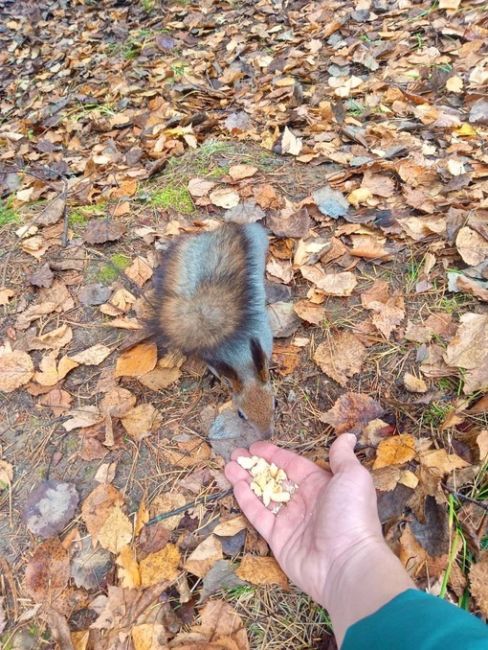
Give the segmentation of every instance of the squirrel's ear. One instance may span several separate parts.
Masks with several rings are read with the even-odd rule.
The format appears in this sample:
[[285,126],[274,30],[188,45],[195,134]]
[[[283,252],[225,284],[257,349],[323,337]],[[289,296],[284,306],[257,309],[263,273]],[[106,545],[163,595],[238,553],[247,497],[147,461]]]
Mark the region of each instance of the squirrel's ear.
[[222,363],[215,364],[215,369],[221,377],[223,377],[229,381],[234,393],[238,393],[242,391],[243,385],[236,371],[228,364],[224,362],[220,362]]
[[267,383],[269,380],[269,369],[268,360],[264,351],[258,340],[252,337],[250,344],[251,352],[254,364],[259,378],[263,383]]

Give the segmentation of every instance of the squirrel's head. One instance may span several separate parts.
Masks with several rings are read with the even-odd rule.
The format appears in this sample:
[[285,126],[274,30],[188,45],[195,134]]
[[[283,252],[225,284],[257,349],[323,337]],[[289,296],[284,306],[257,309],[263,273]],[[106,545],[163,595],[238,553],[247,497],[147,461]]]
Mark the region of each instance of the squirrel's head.
[[257,430],[265,437],[269,437],[272,431],[274,402],[270,381],[268,360],[265,353],[257,339],[251,339],[250,346],[255,373],[250,377],[241,378],[235,369],[224,363],[219,368],[219,372],[230,382],[233,392],[233,402],[239,416]]

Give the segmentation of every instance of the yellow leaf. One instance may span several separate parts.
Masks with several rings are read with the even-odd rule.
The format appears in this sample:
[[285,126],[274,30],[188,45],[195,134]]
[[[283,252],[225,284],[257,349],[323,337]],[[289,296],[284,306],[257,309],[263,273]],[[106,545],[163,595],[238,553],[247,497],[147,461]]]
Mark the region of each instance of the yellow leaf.
[[73,645],[74,650],[86,650],[88,646],[89,634],[89,630],[81,630],[83,631],[71,632],[71,641]]
[[469,464],[456,454],[450,454],[444,449],[440,449],[436,450],[430,450],[421,454],[420,457],[420,461],[423,466],[437,469],[444,474],[450,473],[455,469],[460,469],[469,465]]
[[427,387],[426,383],[423,379],[412,374],[407,371],[404,375],[403,380],[405,387],[409,392],[418,393],[423,393],[427,392]]
[[161,421],[161,416],[151,403],[143,403],[135,407],[125,414],[121,422],[128,434],[136,440],[139,441],[148,436],[157,428]]
[[114,506],[110,511],[105,521],[96,535],[96,538],[102,547],[116,554],[126,545],[132,540],[132,525],[127,516],[123,512],[119,506]]
[[451,77],[446,81],[446,89],[450,92],[458,93],[462,92],[463,88],[463,82],[462,78],[456,75]]
[[211,455],[211,450],[208,444],[198,438],[185,441],[179,441],[171,448],[162,448],[160,451],[167,461],[173,465],[186,468],[191,467],[201,462],[209,459]]
[[2,287],[1,289],[0,287],[0,306],[8,304],[10,299],[15,295],[15,291],[9,288]]
[[360,204],[366,204],[368,200],[372,199],[372,193],[370,189],[365,187],[361,187],[352,191],[347,197],[347,199],[354,207],[358,208]]
[[149,513],[144,497],[141,501],[136,517],[134,525],[134,536],[138,536],[141,532],[145,525],[149,520]]
[[0,355],[0,391],[7,393],[13,392],[15,390],[28,383],[34,373],[34,368],[32,360],[27,353],[19,350],[14,350]]
[[[167,492],[159,495],[151,502],[151,512],[155,515],[164,513],[168,513],[181,507],[184,506],[187,501],[182,494],[174,492]],[[171,531],[176,529],[184,515],[184,512],[165,519],[163,525],[167,530]]]
[[159,623],[145,623],[133,627],[131,633],[134,646],[134,650],[167,650],[168,647],[166,641],[167,636],[163,625]]
[[266,585],[275,584],[279,585],[286,590],[288,589],[288,579],[274,558],[270,557],[259,557],[248,555],[243,558],[239,567],[236,571],[236,575],[241,579],[256,585]]
[[237,164],[239,165],[234,165],[229,168],[229,174],[231,178],[235,181],[247,178],[253,176],[258,170],[257,168],[251,165],[245,164]]
[[224,536],[232,536],[236,534],[242,530],[246,529],[246,521],[243,515],[239,515],[220,523],[214,528],[213,533],[217,535]]
[[477,135],[477,131],[476,130],[471,124],[467,123],[462,123],[461,126],[456,129],[455,129],[454,133],[459,136],[464,137],[468,137]]
[[78,364],[85,365],[99,365],[104,359],[108,357],[111,352],[110,348],[102,344],[95,344],[89,348],[77,354],[69,357]]
[[141,586],[145,588],[155,584],[163,580],[174,580],[177,576],[179,572],[178,568],[180,561],[180,551],[176,545],[169,543],[161,550],[155,553],[150,554],[140,562]]
[[378,444],[377,455],[373,465],[374,470],[392,465],[398,465],[403,464],[413,459],[416,455],[415,444],[415,437],[409,434],[402,434],[385,439]]
[[118,568],[118,576],[120,585],[124,588],[138,588],[141,584],[139,565],[135,557],[134,551],[129,545],[122,547],[116,560]]
[[115,377],[127,376],[138,377],[153,370],[156,365],[157,359],[157,347],[155,342],[143,342],[122,353],[117,360],[115,371]]

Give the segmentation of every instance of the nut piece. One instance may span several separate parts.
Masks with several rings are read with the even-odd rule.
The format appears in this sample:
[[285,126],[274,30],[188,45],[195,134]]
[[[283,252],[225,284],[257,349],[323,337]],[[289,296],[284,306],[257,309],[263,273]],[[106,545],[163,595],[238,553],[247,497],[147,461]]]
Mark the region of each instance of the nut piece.
[[289,480],[284,470],[278,467],[273,463],[268,463],[264,458],[256,456],[242,457],[237,458],[238,464],[249,472],[253,479],[250,484],[251,489],[262,501],[266,507],[271,507],[271,511],[276,514],[284,503],[289,502],[293,494],[297,488],[296,484]]

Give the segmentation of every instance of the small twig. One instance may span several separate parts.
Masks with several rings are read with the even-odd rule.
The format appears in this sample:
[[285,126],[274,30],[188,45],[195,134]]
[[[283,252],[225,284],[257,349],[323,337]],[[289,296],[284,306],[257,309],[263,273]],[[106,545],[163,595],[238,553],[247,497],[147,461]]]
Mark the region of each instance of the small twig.
[[224,491],[216,493],[207,497],[203,497],[168,512],[157,515],[149,520],[146,524],[147,526],[152,525],[176,515],[184,513],[189,509],[202,504],[206,504],[208,502],[219,500],[233,493],[232,487]]
[[63,218],[63,226],[62,245],[65,249],[68,244],[68,229],[69,225],[67,205],[68,185],[67,180],[63,178],[64,186],[63,191],[61,195],[64,201]]
[[488,504],[476,500],[452,489],[447,486],[446,484],[442,483],[442,486],[451,494],[457,498],[473,504],[484,510],[488,513]]

